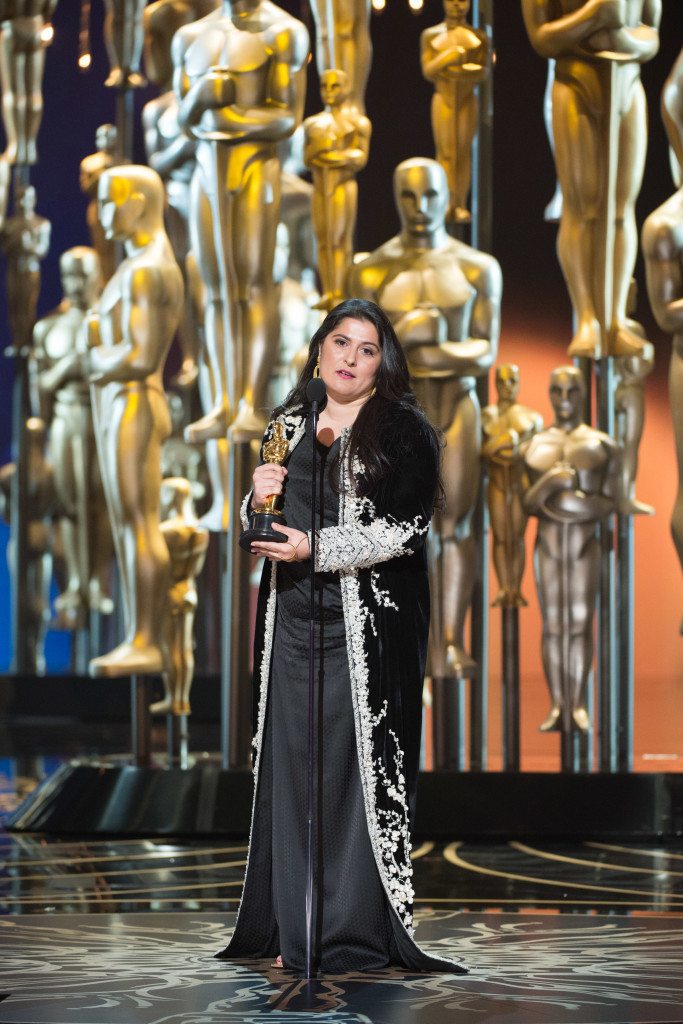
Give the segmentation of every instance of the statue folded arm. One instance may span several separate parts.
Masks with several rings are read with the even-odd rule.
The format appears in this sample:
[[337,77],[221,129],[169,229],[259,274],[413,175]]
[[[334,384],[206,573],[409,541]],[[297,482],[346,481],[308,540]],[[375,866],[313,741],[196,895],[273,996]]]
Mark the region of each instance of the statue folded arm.
[[166,322],[166,313],[162,299],[164,291],[159,271],[151,267],[136,268],[124,285],[125,291],[130,297],[127,322],[122,325],[123,340],[111,347],[99,345],[91,349],[89,355],[91,382],[101,385],[115,381],[127,382],[144,380],[157,370],[160,362],[156,339],[165,339],[168,332]]
[[[593,35],[602,30],[618,30],[622,28],[626,7],[622,0],[589,0],[578,9],[559,18],[553,18],[551,13],[555,5],[551,0],[522,0],[522,10],[526,29],[533,47],[542,57],[555,59],[572,53],[577,56],[586,57],[586,52],[582,45]],[[657,6],[661,0],[650,0],[647,6]]]
[[462,53],[454,48],[438,52],[431,46],[431,39],[426,40],[421,53],[421,67],[423,75],[428,81],[435,82],[445,73],[450,72],[460,80],[464,80],[474,85],[484,80],[487,72],[487,64],[475,58],[480,51],[486,54],[488,45],[485,35],[481,43],[481,48],[475,51]]
[[438,337],[440,324],[447,324],[445,315],[432,306],[418,307],[392,318],[393,325],[410,362],[418,365],[423,371],[450,371],[462,377],[483,375],[488,372],[496,358],[500,313],[499,309],[502,280],[499,265],[484,253],[481,261],[472,249],[469,254],[459,256],[460,266],[469,282],[476,290],[472,311],[470,328],[471,336],[464,341],[453,341]]
[[576,487],[577,480],[575,470],[565,462],[553,465],[536,479],[525,493],[523,499],[523,505],[526,512],[532,515],[537,515],[545,510],[549,501],[562,491],[568,491]]
[[517,431],[511,428],[493,436],[487,437],[482,446],[482,457],[486,460],[490,460],[502,463],[506,463],[515,457],[521,455],[520,442],[520,437]]
[[616,498],[613,494],[597,493],[590,493],[579,490],[563,490],[551,495],[545,505],[546,515],[574,524],[589,523],[603,519],[614,511],[616,507]]

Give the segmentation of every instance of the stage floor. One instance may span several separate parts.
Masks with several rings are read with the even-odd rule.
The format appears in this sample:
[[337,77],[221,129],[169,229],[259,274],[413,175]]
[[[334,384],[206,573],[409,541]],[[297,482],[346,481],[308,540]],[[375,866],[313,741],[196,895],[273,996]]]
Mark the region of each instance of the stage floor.
[[431,1024],[494,1021],[510,1024],[673,1024],[683,1017],[683,917],[656,915],[648,917],[490,913],[461,913],[450,908],[422,913],[416,936],[427,949],[465,961],[471,971],[468,977],[406,974],[394,971],[327,977],[307,985],[287,972],[273,969],[267,962],[235,965],[213,959],[212,954],[223,945],[235,915],[210,913],[62,914],[3,918],[0,922],[2,952],[0,1024],[221,1024],[284,1020],[296,1024],[319,1019],[340,1024]]
[[406,975],[396,970],[323,979],[310,986],[266,963],[236,965],[214,960],[212,955],[225,945],[234,921],[246,854],[244,844],[147,840],[58,840],[36,835],[0,835],[0,997],[0,1024],[251,1024],[281,1019],[296,1024],[320,1019],[341,1024],[453,1024],[497,1021],[516,1024],[681,1024],[683,1015],[683,845],[660,847],[590,843],[579,844],[422,842],[414,851],[417,938],[426,948],[467,964],[469,976]]

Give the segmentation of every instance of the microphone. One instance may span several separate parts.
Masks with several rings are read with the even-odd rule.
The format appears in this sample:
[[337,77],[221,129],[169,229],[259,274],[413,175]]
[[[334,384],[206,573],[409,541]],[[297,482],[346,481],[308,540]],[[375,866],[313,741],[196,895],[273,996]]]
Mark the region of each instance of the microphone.
[[322,379],[318,377],[313,377],[307,384],[305,393],[307,399],[311,404],[312,410],[317,413],[319,405],[326,397],[326,386]]

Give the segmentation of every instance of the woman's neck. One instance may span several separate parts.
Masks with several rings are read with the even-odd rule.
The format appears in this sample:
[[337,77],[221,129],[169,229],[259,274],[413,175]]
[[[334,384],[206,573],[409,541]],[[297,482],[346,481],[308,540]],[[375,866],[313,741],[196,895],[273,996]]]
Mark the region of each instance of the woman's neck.
[[338,402],[328,394],[327,401],[325,408],[320,414],[319,421],[320,428],[332,429],[335,438],[339,436],[341,430],[353,424],[360,410],[368,399],[366,395],[352,402],[344,403]]

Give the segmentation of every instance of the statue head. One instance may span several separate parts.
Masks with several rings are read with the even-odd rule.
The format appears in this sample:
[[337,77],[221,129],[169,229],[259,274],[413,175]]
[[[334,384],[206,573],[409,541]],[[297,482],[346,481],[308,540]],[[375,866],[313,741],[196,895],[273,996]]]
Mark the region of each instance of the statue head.
[[160,498],[160,509],[162,519],[168,519],[175,516],[180,516],[187,520],[195,521],[192,490],[192,486],[188,480],[182,477],[167,477],[162,480]]
[[159,175],[151,168],[141,165],[121,165],[109,168],[103,172],[98,181],[98,217],[107,239],[125,241],[140,233],[155,233],[163,227],[164,188]]
[[36,205],[36,193],[35,188],[31,185],[22,185],[17,188],[15,194],[15,207],[17,211],[21,211],[24,216],[28,217],[34,214]]
[[499,401],[511,403],[515,401],[519,393],[520,381],[519,367],[515,364],[502,364],[496,368],[495,381]]
[[96,302],[100,289],[100,268],[99,259],[94,249],[83,246],[76,246],[67,250],[61,255],[59,263],[62,287],[64,295],[71,305],[84,311],[92,307]]
[[550,401],[554,411],[557,425],[577,425],[583,421],[583,407],[585,395],[585,386],[581,372],[575,367],[571,365],[559,367],[553,370],[550,377],[549,392]]
[[327,107],[337,107],[341,105],[348,99],[350,92],[350,84],[348,76],[343,70],[334,68],[324,71],[320,79],[320,89],[322,102]]
[[445,171],[437,161],[425,158],[411,158],[400,163],[396,168],[394,174],[394,195],[403,229],[413,235],[429,235],[440,229],[444,229],[445,218],[449,200],[449,191]]
[[471,0],[443,0],[444,13],[447,21],[461,21],[465,19],[469,13],[471,5]]
[[111,154],[116,152],[118,136],[116,126],[107,122],[97,127],[95,134],[95,143],[97,150]]

